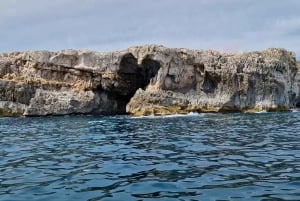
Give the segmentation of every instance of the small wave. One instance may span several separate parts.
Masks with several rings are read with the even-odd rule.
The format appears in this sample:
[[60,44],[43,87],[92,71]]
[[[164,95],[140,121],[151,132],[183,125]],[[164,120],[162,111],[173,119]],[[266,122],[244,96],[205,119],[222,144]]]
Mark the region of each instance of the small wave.
[[93,121],[88,121],[88,124],[101,123],[107,122],[104,120],[95,120]]
[[261,113],[269,113],[265,110],[261,110],[263,111],[254,112],[258,114]]
[[181,114],[167,115],[161,117],[166,118],[182,117],[197,116],[204,116],[204,114],[202,114],[194,112],[191,112],[187,114]]
[[204,114],[202,113],[191,112],[187,114],[180,114],[164,115],[159,115],[161,116],[156,115],[142,116],[134,117],[130,117],[133,118],[171,118],[184,117],[199,116],[204,116]]
[[294,113],[295,112],[299,112],[299,110],[297,109],[293,109],[290,111]]

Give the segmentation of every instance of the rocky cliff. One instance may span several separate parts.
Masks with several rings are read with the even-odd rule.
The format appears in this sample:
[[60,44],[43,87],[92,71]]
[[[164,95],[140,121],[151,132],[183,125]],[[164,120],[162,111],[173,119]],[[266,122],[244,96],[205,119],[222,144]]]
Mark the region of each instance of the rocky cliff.
[[170,48],[154,45],[131,47],[126,50],[107,53],[84,51],[67,50],[58,52],[40,51],[17,52],[0,55],[0,115],[20,115],[31,116],[77,114],[110,114],[157,115],[194,112],[218,112],[276,110],[287,110],[298,105],[298,99],[299,89],[296,63],[294,54],[282,49],[270,49],[260,52],[252,52],[240,54],[227,54],[214,51],[206,51]]

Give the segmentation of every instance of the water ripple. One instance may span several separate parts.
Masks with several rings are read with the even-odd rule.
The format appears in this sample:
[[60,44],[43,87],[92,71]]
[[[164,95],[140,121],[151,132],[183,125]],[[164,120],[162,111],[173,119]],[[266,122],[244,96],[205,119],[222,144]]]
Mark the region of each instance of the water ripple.
[[233,114],[210,114],[202,115],[174,116],[166,118],[132,118],[124,116],[108,117],[84,117],[80,116],[70,117],[25,118],[0,118],[0,195],[1,201],[34,200],[87,200],[91,201],[102,200],[205,200],[209,201],[226,200],[300,200],[300,113],[289,113]]

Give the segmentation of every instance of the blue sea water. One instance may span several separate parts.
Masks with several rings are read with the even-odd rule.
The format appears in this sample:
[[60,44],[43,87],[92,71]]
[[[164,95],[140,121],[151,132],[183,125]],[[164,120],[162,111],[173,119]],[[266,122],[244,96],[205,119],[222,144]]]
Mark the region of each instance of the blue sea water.
[[194,114],[183,116],[134,118],[127,116],[101,117],[93,116],[79,116],[28,118],[0,118],[0,201],[30,201],[37,200],[46,201],[51,200],[55,201],[66,200],[75,201],[118,200],[122,201],[141,200],[202,200],[207,201],[244,200],[250,201],[262,200],[267,201],[300,200],[300,112],[283,113],[237,114]]

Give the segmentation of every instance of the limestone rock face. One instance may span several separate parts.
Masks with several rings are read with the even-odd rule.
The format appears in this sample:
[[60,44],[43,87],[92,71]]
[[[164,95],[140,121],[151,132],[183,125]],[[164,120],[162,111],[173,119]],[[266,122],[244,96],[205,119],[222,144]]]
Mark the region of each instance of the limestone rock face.
[[0,115],[22,115],[31,116],[77,114],[100,114],[109,115],[129,113],[135,115],[158,115],[179,113],[198,112],[279,110],[285,110],[300,105],[299,96],[299,84],[296,63],[294,54],[282,49],[270,49],[260,52],[254,52],[239,54],[224,54],[214,51],[205,51],[169,48],[155,45],[145,45],[147,46],[132,47],[125,50],[105,53],[88,51],[65,50],[59,52],[39,51],[17,52],[0,54]]
[[129,50],[106,53],[87,51],[66,50],[58,52],[40,51],[17,52],[0,54],[0,115],[24,115],[29,116],[52,115],[79,114],[101,114],[105,115],[126,114],[126,105],[137,89],[146,87],[150,80],[149,73],[157,74],[158,68],[156,62],[148,59],[143,60],[143,63],[138,64],[137,58],[133,56]]
[[296,64],[295,55],[291,52],[281,49],[270,49],[260,52],[252,52],[240,54],[224,54],[214,51],[202,51],[183,49],[165,49],[162,47],[157,47],[155,52],[151,58],[159,62],[161,67],[157,75],[151,81],[145,90],[138,90],[127,106],[127,111],[135,115],[162,115],[178,113],[201,112],[253,112],[265,110],[268,111],[287,110],[297,104],[295,100],[299,93],[299,89],[296,78],[297,71]]

